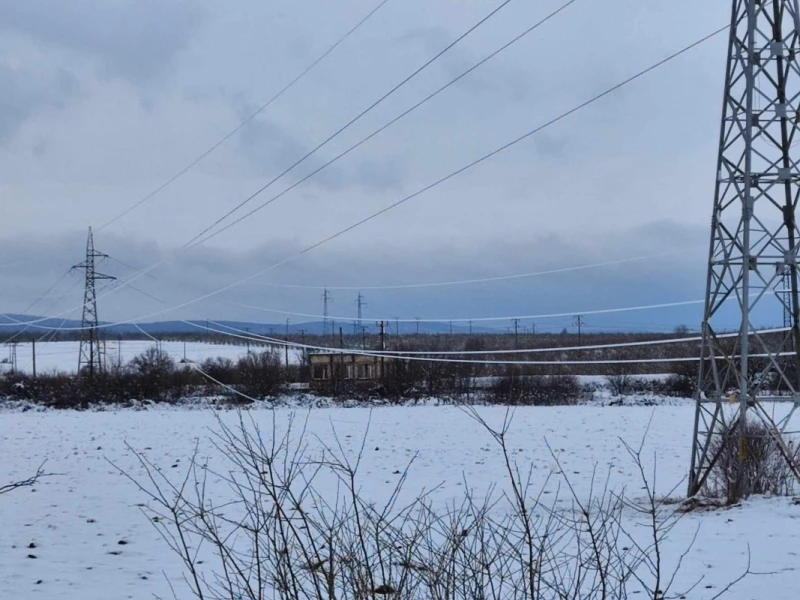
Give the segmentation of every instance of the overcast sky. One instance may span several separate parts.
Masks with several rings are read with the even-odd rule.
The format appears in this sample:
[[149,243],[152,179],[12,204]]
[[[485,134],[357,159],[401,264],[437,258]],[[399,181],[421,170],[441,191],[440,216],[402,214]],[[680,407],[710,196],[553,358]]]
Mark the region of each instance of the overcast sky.
[[[197,248],[181,252],[180,247],[328,137],[500,4],[500,0],[391,0],[293,88],[189,172],[124,217],[102,228],[204,152],[291,80],[373,8],[380,0],[213,1],[209,0],[0,0],[0,311],[21,312],[82,256],[87,226],[95,226],[97,247],[122,262],[142,268],[167,261],[134,285],[162,302],[125,287],[102,299],[101,318],[118,320],[142,317],[187,302],[269,267],[476,159],[726,24],[731,2],[720,0],[581,0],[404,119],[255,215]],[[211,300],[190,304],[157,318],[234,318],[281,322],[287,315],[246,309],[231,302],[300,313],[321,313],[320,286],[373,286],[498,276],[674,252],[658,258],[509,282],[417,290],[366,292],[369,317],[472,317],[566,312],[699,299],[703,296],[726,42],[723,34],[634,83],[479,166],[287,264]],[[255,208],[382,125],[563,4],[564,0],[513,0],[486,23],[317,154],[246,205]],[[701,305],[684,308],[586,319],[594,326],[665,329],[679,323],[700,324]],[[80,286],[71,275],[31,311],[58,315],[80,305]],[[331,313],[354,315],[356,291],[339,290]],[[124,279],[134,272],[112,260],[102,269]],[[309,285],[311,289],[273,288],[268,283]]]

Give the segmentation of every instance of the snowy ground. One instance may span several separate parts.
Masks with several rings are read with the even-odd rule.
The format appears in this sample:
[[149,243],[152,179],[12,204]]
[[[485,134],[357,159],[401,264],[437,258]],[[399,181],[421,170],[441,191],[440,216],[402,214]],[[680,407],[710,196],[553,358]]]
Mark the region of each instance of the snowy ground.
[[[164,574],[177,584],[180,596],[180,565],[137,506],[147,499],[109,464],[108,459],[137,476],[141,474],[124,443],[144,452],[167,472],[179,475],[197,440],[213,465],[222,460],[208,442],[208,433],[215,424],[213,411],[167,408],[97,412],[46,411],[0,412],[0,483],[29,475],[45,460],[47,470],[57,474],[30,488],[0,497],[0,598],[57,598],[65,600],[172,597]],[[308,412],[308,431],[331,443],[333,426],[348,451],[355,453],[371,419],[362,473],[365,495],[377,498],[386,493],[414,453],[420,453],[407,484],[408,493],[441,485],[434,498],[442,503],[462,495],[464,478],[477,492],[502,479],[502,458],[489,436],[459,408],[439,406],[367,409],[319,409]],[[693,413],[691,406],[633,407],[579,407],[517,409],[511,431],[511,446],[518,461],[532,464],[541,483],[555,465],[545,446],[545,438],[558,455],[578,494],[588,495],[595,464],[602,478],[609,472],[613,486],[626,485],[636,498],[641,483],[619,437],[637,445],[650,423],[646,454],[658,462],[658,490],[665,492],[680,483],[686,472]],[[749,544],[753,570],[774,572],[744,580],[725,597],[735,599],[795,599],[800,581],[800,508],[787,499],[756,499],[734,509],[687,515],[672,533],[667,549],[668,561],[675,561],[700,526],[700,534],[676,587],[704,578],[688,599],[710,599],[745,569]],[[270,426],[273,416],[283,425],[291,414],[288,410],[253,412],[259,422]],[[495,425],[502,421],[504,409],[482,408],[478,411]],[[543,497],[555,496],[555,479]],[[221,416],[225,420],[236,418],[232,411]],[[216,482],[218,494],[224,493],[224,484]]]
[[[37,373],[45,373],[55,371],[68,373],[77,371],[79,343],[75,342],[50,342],[36,344]],[[185,346],[185,357],[194,362],[201,362],[208,358],[223,357],[235,360],[247,353],[247,347],[243,345],[214,344],[198,342],[187,342]],[[123,340],[121,343],[117,341],[108,341],[106,347],[108,361],[120,360],[125,363],[156,344],[152,341],[138,341]],[[17,369],[23,372],[30,373],[33,367],[31,343],[22,343],[17,348]],[[160,347],[178,362],[184,357],[184,342],[162,342]],[[297,350],[289,349],[289,361],[297,364],[300,360],[300,355]],[[9,369],[9,364],[0,364],[0,372]],[[262,351],[266,348],[253,346],[253,351]],[[284,349],[275,347],[283,358]],[[4,354],[0,356],[0,361],[10,358]]]

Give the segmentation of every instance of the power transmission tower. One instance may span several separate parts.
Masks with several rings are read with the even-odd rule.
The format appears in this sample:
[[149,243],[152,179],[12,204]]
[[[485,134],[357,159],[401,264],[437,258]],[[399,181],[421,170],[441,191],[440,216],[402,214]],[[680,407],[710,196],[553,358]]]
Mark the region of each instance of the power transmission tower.
[[[797,0],[737,0],[733,2],[712,226],[700,369],[688,491],[690,496],[701,492],[722,451],[721,435],[735,436],[738,443],[739,495],[750,492],[744,469],[748,451],[746,429],[749,414],[762,421],[797,477],[800,472],[783,439],[791,418],[800,403],[800,343],[797,260],[798,229],[795,217],[797,200],[800,195],[800,152],[794,151],[800,131],[798,88],[800,84],[800,24]],[[752,322],[777,305],[790,313],[790,330],[780,335],[782,340],[758,332]],[[734,314],[739,321],[736,338],[721,339],[713,321],[725,304],[724,315]],[[789,400],[795,404],[785,417],[775,421],[761,404],[766,400]],[[790,398],[771,397],[763,387],[771,377],[793,394]],[[781,352],[792,337],[794,350],[791,367],[779,359]],[[788,279],[788,294],[780,289]],[[726,402],[735,403],[726,410]]]
[[[329,308],[329,303],[333,301],[329,292],[326,287],[323,294],[323,336],[327,335]],[[333,325],[331,328],[331,335],[333,336],[334,332]]]
[[577,327],[578,341],[578,346],[582,346],[582,329],[586,324],[585,320],[583,319],[582,315],[576,315],[573,322],[574,326]]
[[357,303],[357,318],[359,325],[363,324],[363,307],[367,305],[364,299],[364,296],[359,292],[356,303]]
[[17,371],[18,362],[17,357],[17,350],[18,342],[14,341],[6,343],[9,348],[9,356],[10,372],[15,375]]
[[73,270],[85,270],[85,287],[82,322],[80,337],[78,372],[79,376],[85,372],[91,380],[96,373],[102,372],[104,367],[103,347],[99,338],[97,301],[96,292],[96,282],[103,280],[115,280],[115,277],[98,273],[95,268],[97,259],[106,259],[107,255],[95,250],[91,226],[88,232],[85,261],[73,267]]

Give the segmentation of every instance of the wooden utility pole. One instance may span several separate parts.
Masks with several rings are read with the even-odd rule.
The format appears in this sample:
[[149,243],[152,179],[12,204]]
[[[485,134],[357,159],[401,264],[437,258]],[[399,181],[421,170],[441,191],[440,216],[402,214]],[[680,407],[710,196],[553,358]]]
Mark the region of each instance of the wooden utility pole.
[[289,325],[290,321],[287,317],[286,321],[285,340],[286,343],[285,348],[285,365],[288,370],[289,364]]
[[35,336],[32,340],[32,375],[34,379],[37,377],[36,353],[36,341]]
[[[381,321],[377,323],[380,333],[380,345],[381,351],[385,351],[386,348],[385,343],[385,321]],[[381,367],[381,371],[380,376],[382,380],[384,378],[385,370],[385,363],[384,356],[381,356],[380,361]]]
[[514,332],[514,344],[515,350],[519,348],[518,340],[519,328],[519,319],[516,318],[512,320],[513,324]]

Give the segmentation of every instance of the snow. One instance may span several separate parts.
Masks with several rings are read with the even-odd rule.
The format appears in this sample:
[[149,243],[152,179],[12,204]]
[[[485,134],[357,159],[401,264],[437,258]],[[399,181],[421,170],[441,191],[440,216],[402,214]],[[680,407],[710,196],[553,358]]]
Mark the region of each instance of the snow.
[[[171,475],[180,476],[197,442],[210,463],[220,465],[224,459],[207,439],[216,425],[214,411],[152,406],[148,410],[68,411],[0,411],[0,483],[29,476],[43,461],[54,475],[40,481],[33,489],[22,489],[0,497],[0,598],[58,598],[65,600],[172,597],[165,575],[173,582],[182,598],[181,566],[137,505],[148,501],[111,463],[139,477],[143,474],[125,443],[142,452]],[[418,453],[406,487],[407,495],[437,487],[433,500],[443,504],[462,495],[465,481],[478,492],[503,479],[502,457],[490,436],[460,408],[444,406],[315,409],[306,413],[311,450],[323,443],[333,444],[333,427],[347,452],[355,455],[368,428],[366,452],[361,469],[364,496],[379,499],[389,491],[412,456]],[[640,479],[619,437],[636,446],[647,431],[645,451],[649,469],[656,460],[658,492],[683,493],[693,419],[691,405],[652,407],[528,407],[515,410],[509,443],[517,462],[531,464],[538,483],[556,468],[544,440],[555,451],[580,496],[588,497],[595,465],[600,479],[609,474],[612,486],[626,486],[634,499],[640,493]],[[699,538],[687,557],[677,589],[703,577],[702,584],[687,597],[695,599],[711,598],[745,569],[749,544],[753,570],[774,573],[749,577],[724,597],[739,600],[756,598],[795,599],[800,578],[800,508],[786,498],[759,498],[732,509],[688,514],[671,533],[666,549],[669,563],[676,561],[700,526]],[[292,411],[257,409],[250,414],[268,432],[275,417],[279,429],[287,423]],[[501,424],[506,409],[481,407],[477,410],[493,425]],[[558,477],[547,484],[543,498],[555,498]],[[210,493],[224,495],[226,483],[212,480]],[[224,421],[233,423],[238,415],[233,411],[218,413]]]
[[[37,372],[41,374],[55,371],[68,373],[77,371],[79,342],[46,342],[36,344],[36,352]],[[185,355],[188,360],[198,363],[206,359],[220,357],[236,360],[247,353],[246,345],[222,344],[215,344],[200,342],[186,342],[185,347]],[[121,361],[126,363],[149,348],[154,347],[155,342],[147,340],[123,340],[121,343],[117,341],[107,341],[106,346],[108,361]],[[17,348],[17,367],[20,372],[31,373],[33,367],[31,343],[20,343]],[[184,356],[184,342],[164,341],[161,345],[162,350],[179,362]],[[290,348],[289,359],[292,364],[300,363],[300,352]],[[9,364],[0,364],[0,374],[10,368]],[[283,348],[276,347],[276,350],[282,358],[284,354]],[[252,351],[262,351],[267,348],[253,346]]]

